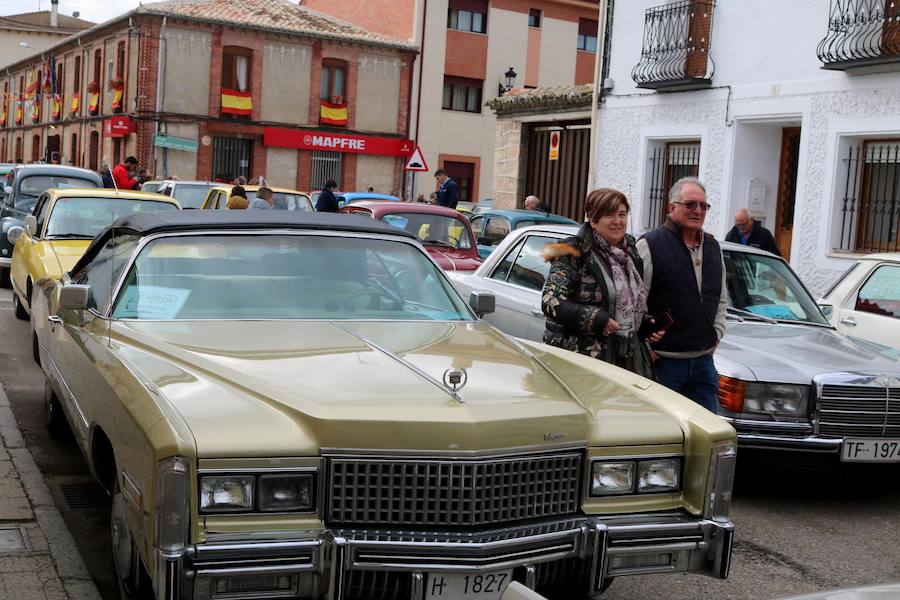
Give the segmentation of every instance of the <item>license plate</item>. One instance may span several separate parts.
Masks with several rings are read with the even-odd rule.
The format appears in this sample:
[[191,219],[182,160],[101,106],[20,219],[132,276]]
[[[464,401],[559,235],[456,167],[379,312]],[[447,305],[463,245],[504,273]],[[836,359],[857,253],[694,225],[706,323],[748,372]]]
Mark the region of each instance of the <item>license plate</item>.
[[842,447],[841,460],[847,462],[900,462],[900,439],[878,440],[844,439]]
[[505,571],[476,574],[433,573],[427,574],[425,600],[499,600],[502,594],[511,581],[512,570]]

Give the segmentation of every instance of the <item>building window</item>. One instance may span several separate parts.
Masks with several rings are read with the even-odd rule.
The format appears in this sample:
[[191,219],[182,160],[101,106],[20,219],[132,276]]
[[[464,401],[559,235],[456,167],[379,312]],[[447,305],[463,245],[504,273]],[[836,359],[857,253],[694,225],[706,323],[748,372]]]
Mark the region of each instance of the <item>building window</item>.
[[245,48],[226,46],[223,50],[222,72],[221,81],[221,87],[242,92],[250,91],[251,71],[251,63],[252,51]]
[[31,158],[32,162],[37,162],[41,160],[41,135],[37,134],[33,135],[32,142],[32,154]]
[[459,188],[459,202],[472,202],[475,165],[474,163],[445,161],[442,167],[447,173],[457,184]]
[[684,177],[697,177],[699,173],[700,153],[701,146],[699,141],[662,143],[654,148],[651,154],[650,165],[650,182],[648,204],[648,217],[645,224],[648,229],[654,228],[665,222],[667,211],[669,189],[675,182]]
[[74,72],[73,89],[73,93],[76,94],[80,93],[81,89],[81,81],[82,77],[81,68],[81,57],[77,55],[74,59]]
[[477,113],[481,113],[481,105],[483,81],[479,80],[448,76],[445,76],[444,81],[442,108],[446,110],[450,110]]
[[52,93],[57,93],[62,94],[64,91],[64,61],[60,61],[57,65],[56,74],[55,88]]
[[117,79],[124,80],[125,74],[126,52],[126,45],[124,41],[120,41],[117,46],[117,51],[116,74]]
[[327,59],[323,60],[320,84],[320,99],[327,100],[339,104],[343,103],[346,90],[347,67],[346,62]]
[[19,163],[23,163],[23,141],[21,137],[17,137],[15,143],[15,149],[14,162]]
[[314,190],[320,190],[324,188],[325,183],[329,180],[333,180],[338,183],[338,188],[341,189],[342,159],[343,154],[339,152],[329,151],[314,151],[312,157],[312,169],[311,188]]
[[77,133],[72,133],[71,136],[69,158],[69,162],[74,166],[80,166],[80,155],[78,145],[78,137]]
[[850,148],[847,163],[846,195],[841,198],[840,213],[842,217],[839,250],[868,253],[900,251],[900,140],[872,140]]
[[450,0],[448,12],[448,29],[452,29],[462,31],[480,33],[486,33],[487,13],[487,3],[482,0]]
[[97,171],[99,167],[99,160],[101,139],[99,132],[93,130],[90,134],[89,155],[89,168],[94,171]]
[[593,52],[597,52],[598,20],[579,19],[579,30],[577,42],[577,49],[582,51]]
[[94,58],[93,75],[92,80],[95,85],[100,89],[101,83],[102,61],[102,53],[101,49],[97,49],[94,53]]
[[541,9],[530,9],[528,17],[528,27],[541,28]]

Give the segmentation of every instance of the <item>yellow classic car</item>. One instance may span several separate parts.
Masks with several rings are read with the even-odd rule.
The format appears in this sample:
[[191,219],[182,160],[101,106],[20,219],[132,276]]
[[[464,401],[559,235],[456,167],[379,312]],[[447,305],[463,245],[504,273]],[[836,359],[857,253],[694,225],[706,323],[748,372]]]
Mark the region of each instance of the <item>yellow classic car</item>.
[[[308,194],[300,191],[285,188],[271,187],[273,191],[273,208],[279,210],[290,210],[310,212],[314,212],[314,207]],[[200,209],[224,210],[228,208],[228,202],[233,186],[223,186],[211,187]],[[252,202],[256,198],[256,193],[261,186],[255,185],[240,186],[245,190],[248,200]]]
[[735,431],[717,416],[656,383],[586,356],[506,336],[478,317],[493,309],[492,296],[475,291],[467,304],[412,235],[369,218],[276,211],[182,212],[128,215],[100,234],[70,273],[40,294],[33,308],[46,387],[46,417],[51,433],[69,425],[95,476],[112,496],[111,536],[115,566],[126,599],[150,592],[158,599],[267,598],[331,599],[498,600],[513,579],[557,598],[598,596],[617,576],[687,572],[722,578],[728,576],[733,532],[729,512],[735,456]]
[[66,188],[46,190],[37,200],[33,214],[25,217],[25,227],[13,227],[8,236],[14,247],[11,268],[11,277],[15,315],[21,319],[29,319],[33,290],[51,280],[57,280],[77,262],[95,235],[121,216],[144,211],[178,210],[180,205],[172,198],[156,194],[100,188]]

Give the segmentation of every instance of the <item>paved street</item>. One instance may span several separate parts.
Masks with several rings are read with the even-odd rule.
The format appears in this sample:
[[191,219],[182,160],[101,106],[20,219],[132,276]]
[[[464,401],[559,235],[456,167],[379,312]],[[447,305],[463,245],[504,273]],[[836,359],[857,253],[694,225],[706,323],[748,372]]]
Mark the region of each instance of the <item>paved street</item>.
[[[894,468],[855,468],[850,472],[835,464],[819,469],[788,469],[783,458],[741,457],[732,515],[738,531],[730,580],[720,581],[694,576],[637,577],[616,581],[605,596],[611,600],[642,599],[766,599],[830,588],[900,580],[900,469]],[[116,598],[107,530],[108,502],[92,482],[74,441],[49,439],[42,422],[42,374],[31,358],[28,343],[28,324],[13,317],[10,291],[1,290],[0,299],[0,378],[26,441],[101,593],[108,600]],[[771,473],[770,465],[781,465],[787,469]]]

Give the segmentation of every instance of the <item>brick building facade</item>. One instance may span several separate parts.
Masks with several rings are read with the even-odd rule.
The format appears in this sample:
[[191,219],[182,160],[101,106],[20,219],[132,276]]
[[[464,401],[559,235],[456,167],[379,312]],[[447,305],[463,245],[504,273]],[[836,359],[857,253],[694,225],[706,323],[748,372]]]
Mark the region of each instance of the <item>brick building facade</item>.
[[370,32],[280,0],[196,0],[190,3],[148,3],[114,20],[67,39],[39,55],[14,63],[0,77],[4,103],[0,113],[0,158],[1,162],[30,162],[48,159],[52,152],[59,152],[63,162],[98,170],[105,160],[113,164],[132,154],[158,178],[175,175],[182,179],[226,179],[264,175],[272,184],[306,190],[319,188],[326,178],[336,178],[342,190],[372,187],[383,193],[401,191],[403,162],[411,150],[407,140],[411,72],[416,50],[413,44]]

